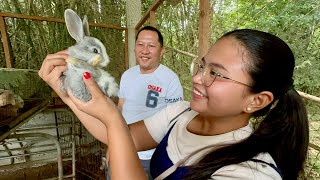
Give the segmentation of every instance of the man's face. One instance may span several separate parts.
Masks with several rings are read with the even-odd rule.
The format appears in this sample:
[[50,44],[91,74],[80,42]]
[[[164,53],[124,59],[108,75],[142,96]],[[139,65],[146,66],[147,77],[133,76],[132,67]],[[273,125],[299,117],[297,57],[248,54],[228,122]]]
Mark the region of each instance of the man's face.
[[135,54],[137,62],[140,66],[141,73],[150,73],[152,72],[159,66],[161,57],[164,52],[164,48],[161,45],[158,38],[158,34],[156,32],[148,30],[143,30],[139,34],[135,44]]

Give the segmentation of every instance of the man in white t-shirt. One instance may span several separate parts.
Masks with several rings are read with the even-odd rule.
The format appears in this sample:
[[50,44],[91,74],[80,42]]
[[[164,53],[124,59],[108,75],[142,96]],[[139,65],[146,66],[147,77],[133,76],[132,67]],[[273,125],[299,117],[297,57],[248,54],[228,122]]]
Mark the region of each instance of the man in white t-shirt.
[[[183,89],[177,75],[170,69],[160,63],[161,56],[164,54],[165,50],[163,46],[163,38],[159,30],[151,26],[146,26],[139,30],[136,37],[135,50],[135,54],[138,65],[135,66],[125,71],[121,78],[119,96],[118,106],[127,123],[130,124],[151,116],[168,105],[183,100]],[[150,162],[154,149],[152,150],[138,152],[139,157],[146,172],[149,176],[149,180],[151,178],[150,173]]]

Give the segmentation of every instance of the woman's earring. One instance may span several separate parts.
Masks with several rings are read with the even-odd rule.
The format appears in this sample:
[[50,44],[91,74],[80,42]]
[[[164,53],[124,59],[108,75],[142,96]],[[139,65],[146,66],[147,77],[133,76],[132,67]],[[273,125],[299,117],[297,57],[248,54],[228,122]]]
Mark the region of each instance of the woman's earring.
[[250,109],[252,108],[248,107],[246,109],[248,112],[252,110]]

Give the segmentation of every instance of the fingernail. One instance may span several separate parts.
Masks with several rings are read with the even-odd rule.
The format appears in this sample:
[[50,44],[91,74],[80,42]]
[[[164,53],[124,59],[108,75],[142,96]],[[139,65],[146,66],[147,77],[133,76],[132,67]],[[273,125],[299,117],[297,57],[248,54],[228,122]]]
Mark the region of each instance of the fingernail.
[[87,79],[91,78],[91,76],[89,72],[84,72],[83,75],[85,79]]

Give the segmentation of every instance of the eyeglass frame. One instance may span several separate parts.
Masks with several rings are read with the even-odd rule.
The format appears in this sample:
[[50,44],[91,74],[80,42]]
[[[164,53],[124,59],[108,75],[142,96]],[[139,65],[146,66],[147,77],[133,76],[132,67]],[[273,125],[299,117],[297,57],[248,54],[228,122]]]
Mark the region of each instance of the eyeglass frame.
[[[211,69],[211,73],[212,72],[214,73],[214,77],[212,81],[209,85],[206,85],[205,81],[204,80],[204,75],[205,77],[204,73],[205,73],[204,69],[208,66],[213,66],[213,64],[208,63],[210,64],[205,63],[204,57],[200,60],[202,61],[206,64],[202,65],[198,60],[195,64],[195,68],[196,67],[198,68],[195,70],[193,70],[193,75],[191,76],[193,76],[197,75],[200,70],[200,72],[201,80],[204,86],[208,87],[211,86],[217,77],[218,75],[221,78],[223,78],[239,84],[246,86],[250,88],[252,88],[252,86],[246,84],[233,79],[227,77],[222,75],[222,74],[217,71],[215,71]],[[204,67],[199,67],[202,66]]]

